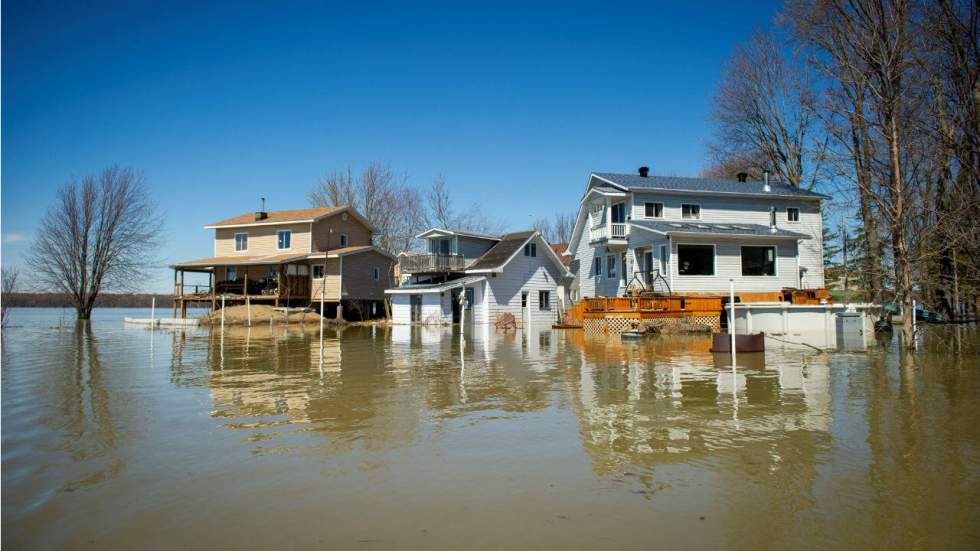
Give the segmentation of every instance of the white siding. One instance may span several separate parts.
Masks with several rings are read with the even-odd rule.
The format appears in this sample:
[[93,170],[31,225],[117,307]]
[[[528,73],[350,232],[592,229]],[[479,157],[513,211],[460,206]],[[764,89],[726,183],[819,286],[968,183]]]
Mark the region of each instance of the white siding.
[[395,294],[391,296],[392,320],[392,324],[407,324],[411,322],[410,301],[410,295],[404,294]]
[[[798,282],[797,274],[796,243],[791,240],[762,240],[754,239],[750,241],[733,239],[724,240],[710,239],[678,238],[671,243],[671,256],[676,259],[678,244],[713,244],[715,248],[715,276],[682,276],[678,274],[678,262],[672,262],[670,268],[673,292],[723,292],[729,290],[729,279],[734,278],[736,291],[749,292],[759,292],[778,291],[785,287],[796,287]],[[776,276],[741,276],[741,246],[776,246]]]
[[[676,238],[672,241],[718,244],[720,265],[714,277],[678,277],[675,262],[676,243],[672,243],[668,258],[668,272],[666,276],[673,291],[694,292],[714,292],[727,290],[729,277],[735,277],[738,286],[746,290],[775,291],[785,287],[824,288],[822,226],[819,201],[778,198],[731,197],[663,194],[638,191],[630,194],[628,214],[631,220],[645,220],[645,202],[663,203],[663,221],[683,221],[681,204],[693,203],[701,206],[700,221],[711,223],[743,223],[769,225],[769,208],[776,207],[778,228],[811,236],[798,243],[792,240],[744,240],[717,238],[708,240]],[[622,294],[620,274],[613,280],[606,277],[606,246],[592,248],[589,244],[589,214],[585,203],[578,214],[584,226],[573,254],[579,265],[574,284],[579,289],[579,297],[596,296],[614,296]],[[741,276],[740,244],[779,244],[778,276],[766,278]],[[665,240],[651,232],[632,228],[629,235],[629,252],[627,256],[628,281],[636,269],[635,248],[651,246],[659,266],[659,246]],[[789,207],[800,208],[800,222],[788,222],[786,213]],[[596,256],[602,257],[601,274],[594,274],[594,260]],[[799,267],[806,268],[806,277],[802,285],[799,278]]]
[[[446,322],[451,322],[451,309],[447,318],[444,314],[443,302],[449,303],[437,294],[422,294],[422,321],[427,322],[434,318],[444,318]],[[395,294],[390,296],[392,297],[392,323],[397,324],[404,324],[411,323],[411,295],[407,294]]]
[[[503,272],[494,277],[488,276],[488,301],[487,318],[489,323],[494,323],[499,315],[506,312],[513,314],[518,321],[522,320],[521,303],[521,292],[527,292],[531,326],[548,327],[557,320],[559,303],[557,288],[561,274],[543,249],[548,246],[539,236],[537,240],[538,255],[534,257],[524,256],[521,251],[505,268]],[[550,292],[550,310],[540,310],[539,293],[542,289]]]

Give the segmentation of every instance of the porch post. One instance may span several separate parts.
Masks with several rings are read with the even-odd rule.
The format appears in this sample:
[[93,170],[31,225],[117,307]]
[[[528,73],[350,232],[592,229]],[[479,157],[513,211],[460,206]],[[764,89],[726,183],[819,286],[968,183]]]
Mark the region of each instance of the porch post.
[[216,301],[215,278],[214,269],[212,266],[212,270],[209,274],[209,286],[211,293],[211,312],[213,316],[215,311],[216,305]]
[[279,303],[280,297],[282,293],[282,271],[283,265],[279,263],[277,271],[277,285],[275,301],[275,307],[279,307]]
[[177,306],[178,299],[177,274],[178,270],[175,266],[174,271],[173,298],[172,310],[173,308],[172,316],[174,318],[176,318]]

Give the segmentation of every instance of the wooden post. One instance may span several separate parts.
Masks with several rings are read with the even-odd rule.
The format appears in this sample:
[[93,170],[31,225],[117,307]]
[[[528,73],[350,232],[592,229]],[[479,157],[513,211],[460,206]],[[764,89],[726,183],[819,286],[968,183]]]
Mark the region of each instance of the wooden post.
[[279,303],[280,297],[282,293],[282,271],[283,265],[279,263],[277,271],[277,285],[275,301],[275,307],[279,307]]
[[211,312],[213,317],[216,307],[216,284],[215,280],[216,278],[213,269],[209,274],[209,285],[211,293]]
[[176,267],[174,270],[173,301],[173,305],[172,306],[173,310],[172,317],[176,319],[177,305],[179,293],[178,295],[177,279],[178,277],[177,273],[178,269]]

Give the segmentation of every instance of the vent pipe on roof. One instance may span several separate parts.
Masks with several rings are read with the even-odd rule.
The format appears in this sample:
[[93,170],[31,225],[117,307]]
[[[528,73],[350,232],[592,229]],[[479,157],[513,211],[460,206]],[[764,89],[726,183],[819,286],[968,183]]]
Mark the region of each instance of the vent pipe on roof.
[[771,191],[771,187],[769,181],[769,172],[770,171],[767,170],[763,171],[764,182],[764,186],[763,189],[766,193]]
[[267,219],[268,215],[265,208],[265,199],[263,196],[261,199],[261,209],[255,213],[255,220],[257,221]]
[[746,182],[748,174],[745,172],[740,172],[736,174],[737,180],[740,182]]
[[638,170],[639,176],[642,177],[648,177],[649,172],[649,168],[645,166],[641,166]]

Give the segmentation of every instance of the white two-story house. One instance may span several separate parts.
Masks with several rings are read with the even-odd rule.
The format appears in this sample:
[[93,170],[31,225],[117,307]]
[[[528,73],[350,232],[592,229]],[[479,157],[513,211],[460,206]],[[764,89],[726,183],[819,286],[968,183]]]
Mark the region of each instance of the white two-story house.
[[812,289],[824,288],[821,203],[827,196],[776,182],[746,180],[744,173],[733,180],[653,176],[643,167],[638,174],[591,173],[567,253],[573,255],[572,270],[575,276],[569,290],[572,300],[598,296],[621,296],[635,286],[675,294],[722,293],[728,290],[731,278],[740,292],[777,292],[785,288]]

